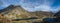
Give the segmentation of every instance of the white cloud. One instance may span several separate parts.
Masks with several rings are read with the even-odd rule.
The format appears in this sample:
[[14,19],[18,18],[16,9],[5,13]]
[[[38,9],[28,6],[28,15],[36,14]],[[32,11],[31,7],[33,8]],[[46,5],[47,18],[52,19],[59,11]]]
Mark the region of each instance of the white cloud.
[[[31,2],[30,0],[17,0],[17,1],[19,1],[19,2],[16,2],[16,0],[12,0],[12,2],[11,2],[11,0],[9,0],[10,1],[10,3],[7,2],[5,2],[2,0],[5,3],[2,5],[3,7],[7,7],[8,5],[12,3],[12,4],[17,4],[17,3],[20,4],[26,10],[30,12],[35,12],[35,11],[52,11],[52,12],[56,12],[60,10],[60,7],[57,7],[56,9],[53,9],[53,7],[50,6],[54,3],[54,0],[32,0]],[[13,1],[14,3],[12,3]],[[6,1],[8,1],[6,0]],[[15,1],[15,2],[14,1]],[[33,2],[32,2],[33,1]]]
[[56,7],[54,8],[56,9],[51,9],[51,11],[55,13],[59,11],[60,11],[60,6]]
[[41,11],[39,10],[44,11],[50,11],[51,7],[47,5],[41,5],[37,7],[35,7],[36,11]]
[[[29,1],[29,2],[24,2],[24,0],[21,1],[21,3],[20,3],[22,7],[26,10],[30,12],[35,12],[35,11],[48,11],[49,12],[49,11],[56,12],[59,11],[59,7],[57,7],[57,9],[53,9],[53,7],[50,6],[54,3],[54,0],[43,0],[41,2],[37,2],[37,3],[34,2],[33,4],[32,2]],[[41,4],[41,3],[43,3]],[[56,7],[55,8],[56,8]]]
[[47,6],[48,2],[47,4],[42,4],[36,3],[32,3],[28,2],[30,3],[25,2],[25,4],[22,0],[21,3],[20,3],[22,7],[26,10],[31,12],[34,11],[50,11],[50,7],[51,8],[48,4]]

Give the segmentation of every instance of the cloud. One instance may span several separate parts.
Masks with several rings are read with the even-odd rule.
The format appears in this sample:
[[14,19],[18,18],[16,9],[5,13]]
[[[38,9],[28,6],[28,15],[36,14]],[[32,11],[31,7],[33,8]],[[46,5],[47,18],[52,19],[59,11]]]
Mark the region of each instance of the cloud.
[[[11,4],[18,4],[22,6],[23,8],[24,9],[30,12],[41,11],[48,11],[49,12],[50,11],[55,12],[59,11],[59,7],[60,9],[59,5],[58,7],[52,7],[52,6],[55,1],[56,0],[7,0],[9,1],[5,0],[2,0],[4,4],[3,3],[2,7],[6,7]],[[54,10],[54,8],[55,8],[55,9]]]
[[41,5],[37,7],[35,7],[36,11],[50,11],[51,7],[47,5]]
[[[30,12],[39,11],[50,11],[51,9],[50,2],[46,0],[47,1],[43,2],[45,0],[41,0],[38,2],[37,0],[33,2],[29,2],[31,1],[27,2],[27,0],[26,1],[25,3],[24,0],[23,0],[19,2],[22,2],[20,3],[22,7],[26,10]],[[40,1],[41,1],[41,2],[40,3]],[[36,2],[38,3],[35,3]]]
[[51,11],[55,13],[59,11],[60,11],[60,6],[54,7],[56,9],[53,9],[51,7]]

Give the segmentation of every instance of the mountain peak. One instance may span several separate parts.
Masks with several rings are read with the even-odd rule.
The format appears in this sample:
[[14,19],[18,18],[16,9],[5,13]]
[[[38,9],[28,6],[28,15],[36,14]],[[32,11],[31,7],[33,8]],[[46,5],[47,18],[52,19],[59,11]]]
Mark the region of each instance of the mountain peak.
[[18,7],[19,8],[23,8],[19,5],[9,5],[9,6],[1,10],[0,9],[0,13],[8,11],[10,11]]

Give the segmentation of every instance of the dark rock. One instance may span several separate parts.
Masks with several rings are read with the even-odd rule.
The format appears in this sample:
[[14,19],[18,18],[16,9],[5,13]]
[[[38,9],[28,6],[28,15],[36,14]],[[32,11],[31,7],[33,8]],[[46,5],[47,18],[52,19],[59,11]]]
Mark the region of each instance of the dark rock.
[[60,11],[58,11],[58,12],[53,15],[55,16],[59,16],[60,18]]
[[54,16],[56,16],[56,18],[59,22],[60,20],[60,11],[57,12],[57,14],[56,12]]

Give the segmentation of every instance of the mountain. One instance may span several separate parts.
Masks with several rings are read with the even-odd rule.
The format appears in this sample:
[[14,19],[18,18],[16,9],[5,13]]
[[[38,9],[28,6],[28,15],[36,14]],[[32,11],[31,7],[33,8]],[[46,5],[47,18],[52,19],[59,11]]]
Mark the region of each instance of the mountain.
[[27,12],[29,11],[24,10],[21,6],[17,5],[9,5],[7,8],[0,10],[0,14],[2,14],[7,17],[10,18],[14,19],[19,18],[26,18],[30,16],[31,15]]
[[[15,6],[11,5],[9,6],[4,9],[0,10],[0,13],[7,12],[5,11],[10,11],[11,10],[15,8],[13,7]],[[9,9],[10,9],[10,10],[9,10]]]
[[[43,20],[43,18],[53,18],[53,14],[55,13],[50,12],[42,11],[30,12],[29,12],[24,9],[19,5],[10,5],[4,9],[0,10],[0,14],[4,14],[2,15],[9,19],[13,19],[14,21],[14,19],[18,20],[22,19],[21,20],[23,19],[24,21],[26,19],[27,22],[27,19],[32,22],[37,22],[38,20],[38,22]],[[36,20],[36,18],[37,18],[37,19]],[[20,21],[19,20],[19,22],[20,22]]]
[[40,17],[46,17],[44,16],[51,17],[49,16],[53,17],[53,13],[52,12],[40,11],[33,12],[29,12],[24,9],[19,5],[10,5],[4,9],[0,10],[0,14],[2,14],[7,17],[10,18],[14,19],[19,18],[17,19],[22,18],[26,18],[35,17],[40,18],[38,17],[42,18]]

